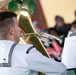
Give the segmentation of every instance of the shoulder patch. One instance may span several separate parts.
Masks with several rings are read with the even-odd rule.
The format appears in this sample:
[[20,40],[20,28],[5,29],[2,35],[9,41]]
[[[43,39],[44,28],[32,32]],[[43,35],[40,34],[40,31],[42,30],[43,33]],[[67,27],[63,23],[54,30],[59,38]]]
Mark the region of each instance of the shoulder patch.
[[28,48],[26,52],[28,54],[32,48],[36,47],[34,46],[32,46]]

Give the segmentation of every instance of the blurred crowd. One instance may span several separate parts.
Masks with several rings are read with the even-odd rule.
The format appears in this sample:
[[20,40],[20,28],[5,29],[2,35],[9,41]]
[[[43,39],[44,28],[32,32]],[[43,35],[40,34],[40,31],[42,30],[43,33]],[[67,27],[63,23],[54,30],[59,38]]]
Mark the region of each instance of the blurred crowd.
[[[64,18],[58,15],[56,16],[55,17],[55,23],[54,27],[50,28],[47,29],[47,30],[40,27],[37,22],[35,22],[33,23],[36,30],[41,36],[42,43],[43,43],[46,49],[50,55],[51,57],[60,62],[61,60],[61,54],[64,46],[64,42],[66,37],[75,36],[76,34],[76,18],[75,20],[75,21],[71,22],[73,23],[67,23],[69,24],[65,23]],[[74,16],[76,17],[76,15]]]

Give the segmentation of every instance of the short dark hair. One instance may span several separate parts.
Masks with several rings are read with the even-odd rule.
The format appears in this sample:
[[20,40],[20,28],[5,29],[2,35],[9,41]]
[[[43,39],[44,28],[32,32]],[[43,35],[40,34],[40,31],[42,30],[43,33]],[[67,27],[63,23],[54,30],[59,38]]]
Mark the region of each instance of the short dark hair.
[[5,12],[0,12],[0,35],[2,36],[6,36],[8,31],[9,27],[14,25],[14,22],[13,17],[17,17],[17,15],[16,14],[12,12],[7,11]]
[[55,21],[64,21],[64,19],[60,16],[56,15],[58,16],[55,16]]
[[7,11],[9,12],[5,11],[7,12],[0,12],[0,22],[1,22],[8,18],[17,17],[17,15],[15,13],[11,12]]
[[56,32],[55,28],[48,28],[48,33],[50,34],[51,31],[55,31]]

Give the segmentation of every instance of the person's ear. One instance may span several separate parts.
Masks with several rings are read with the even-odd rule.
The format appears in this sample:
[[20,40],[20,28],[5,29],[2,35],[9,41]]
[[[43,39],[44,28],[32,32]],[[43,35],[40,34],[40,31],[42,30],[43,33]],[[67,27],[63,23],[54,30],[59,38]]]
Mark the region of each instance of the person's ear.
[[9,28],[9,32],[12,36],[14,34],[14,30],[13,27],[11,27]]

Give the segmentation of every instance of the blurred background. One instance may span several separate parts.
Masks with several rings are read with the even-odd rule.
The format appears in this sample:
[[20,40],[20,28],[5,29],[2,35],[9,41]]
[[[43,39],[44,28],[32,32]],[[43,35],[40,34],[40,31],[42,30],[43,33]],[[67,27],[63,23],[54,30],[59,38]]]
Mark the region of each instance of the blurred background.
[[35,12],[33,16],[34,16],[33,19],[34,20],[35,20],[39,21],[41,26],[43,26],[43,28],[49,27],[53,27],[55,24],[55,23],[54,19],[56,15],[59,15],[63,17],[66,23],[70,23],[74,21],[75,20],[75,16],[74,13],[76,9],[76,0],[35,0],[36,2],[37,7]]

